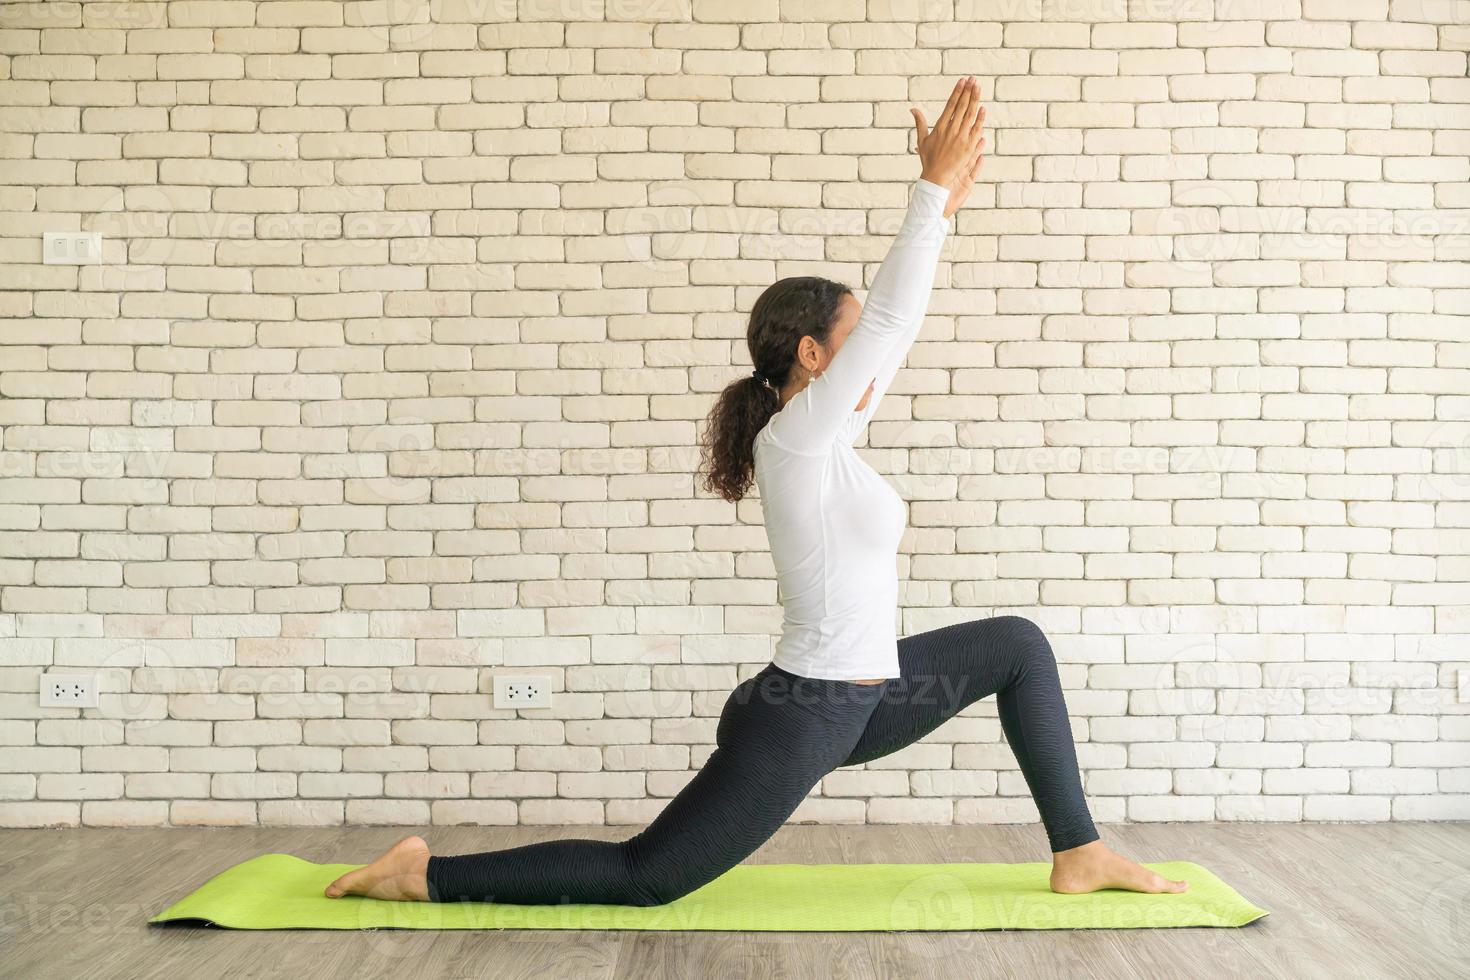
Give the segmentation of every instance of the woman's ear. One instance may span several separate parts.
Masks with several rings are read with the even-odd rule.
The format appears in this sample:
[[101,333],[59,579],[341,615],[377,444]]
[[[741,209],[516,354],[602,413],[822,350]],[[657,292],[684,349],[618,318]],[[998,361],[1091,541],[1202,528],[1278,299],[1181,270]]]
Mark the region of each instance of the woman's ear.
[[820,346],[810,334],[803,336],[798,346],[796,361],[799,368],[805,373],[819,368],[822,362]]

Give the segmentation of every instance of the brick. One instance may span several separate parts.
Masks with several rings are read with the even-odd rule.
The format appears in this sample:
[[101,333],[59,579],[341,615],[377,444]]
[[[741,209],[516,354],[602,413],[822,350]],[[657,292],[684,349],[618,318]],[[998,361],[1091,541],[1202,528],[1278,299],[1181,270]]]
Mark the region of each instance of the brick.
[[361,825],[388,824],[399,825],[426,825],[429,821],[430,811],[428,801],[392,800],[347,800],[346,805],[346,823]]
[[212,775],[205,773],[141,772],[125,774],[125,796],[136,799],[155,799],[208,798]]
[[259,826],[302,827],[337,826],[344,822],[345,805],[343,801],[285,799],[281,800],[261,800],[257,806]]
[[20,802],[7,802],[0,806],[0,826],[17,828],[64,827],[75,827],[81,825],[81,803],[61,801],[24,801]]
[[30,774],[5,774],[0,776],[0,800],[23,800],[35,798],[37,786],[38,777]]
[[948,799],[912,799],[880,797],[870,800],[868,808],[868,822],[877,824],[890,823],[930,823],[947,824],[952,822],[954,803]]
[[170,804],[166,801],[109,800],[84,800],[81,807],[81,822],[83,826],[112,827],[155,827],[167,823]]
[[538,797],[556,796],[557,773],[548,772],[518,772],[479,772],[471,774],[471,796],[505,798]]
[[333,773],[305,772],[297,777],[297,792],[303,798],[327,797],[378,797],[383,794],[384,776],[374,773]]
[[590,825],[603,823],[603,803],[598,801],[540,800],[528,800],[520,804],[520,823],[527,825],[551,825],[584,824]]
[[39,777],[35,795],[40,799],[114,799],[122,794],[124,783],[123,774],[111,773],[84,773],[80,774],[45,774]]
[[437,826],[470,825],[490,826],[495,825],[511,826],[517,824],[517,808],[513,802],[494,800],[434,800],[431,804],[431,822]]
[[420,799],[451,798],[462,798],[469,794],[470,776],[466,773],[426,772],[394,772],[386,775],[383,780],[383,795],[391,797],[404,797]]
[[177,826],[203,825],[208,826],[248,826],[256,824],[256,803],[248,801],[183,800],[177,800],[170,803],[169,822]]

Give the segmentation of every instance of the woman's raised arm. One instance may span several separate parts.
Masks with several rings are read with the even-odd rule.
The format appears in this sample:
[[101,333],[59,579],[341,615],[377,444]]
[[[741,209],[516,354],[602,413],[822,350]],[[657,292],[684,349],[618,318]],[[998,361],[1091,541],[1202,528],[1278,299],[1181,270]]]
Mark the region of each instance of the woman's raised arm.
[[785,449],[809,455],[829,452],[839,436],[850,432],[853,410],[871,381],[879,398],[896,372],[925,315],[940,251],[948,232],[948,217],[956,189],[967,195],[981,153],[980,120],[983,116],[973,78],[959,81],[933,133],[924,133],[922,113],[915,109],[920,132],[919,151],[924,170],[914,185],[906,216],[874,280],[856,325],[821,374],[787,402],[768,424],[772,440]]

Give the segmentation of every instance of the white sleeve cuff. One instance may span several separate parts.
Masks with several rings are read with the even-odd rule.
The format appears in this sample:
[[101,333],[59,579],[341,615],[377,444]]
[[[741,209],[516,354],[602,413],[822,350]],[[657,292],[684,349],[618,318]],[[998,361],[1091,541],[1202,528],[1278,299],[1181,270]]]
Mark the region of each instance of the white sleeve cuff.
[[916,190],[941,196],[942,200],[947,201],[950,193],[949,189],[936,183],[921,177],[916,180]]

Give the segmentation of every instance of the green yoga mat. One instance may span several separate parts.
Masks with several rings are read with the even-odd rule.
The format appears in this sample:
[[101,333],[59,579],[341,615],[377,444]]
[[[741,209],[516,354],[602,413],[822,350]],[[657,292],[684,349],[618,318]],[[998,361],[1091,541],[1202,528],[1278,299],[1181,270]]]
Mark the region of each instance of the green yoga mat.
[[852,864],[742,864],[675,902],[649,907],[583,904],[527,905],[488,903],[393,902],[359,897],[325,898],[323,888],[336,877],[361,865],[311,863],[287,854],[265,854],[231,867],[148,921],[158,923],[191,919],[234,929],[576,929],[774,931],[939,931],[1005,929],[1240,927],[1267,914],[1205,868],[1185,860],[1146,864],[1167,877],[1189,881],[1186,894],[1151,895],[1115,890],[1065,896],[1049,891],[1050,863]]

